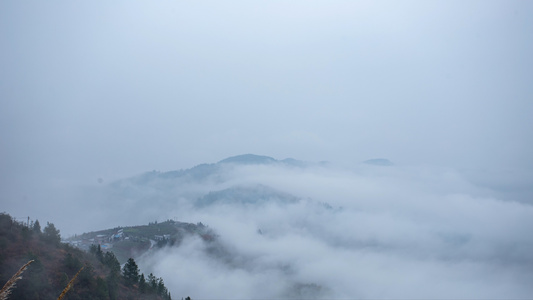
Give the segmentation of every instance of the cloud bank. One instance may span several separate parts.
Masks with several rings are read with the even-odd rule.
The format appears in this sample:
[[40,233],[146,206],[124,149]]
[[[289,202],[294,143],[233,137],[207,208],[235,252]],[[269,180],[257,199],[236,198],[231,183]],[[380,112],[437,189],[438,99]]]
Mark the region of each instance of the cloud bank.
[[[194,204],[199,198],[176,197],[173,201],[176,207],[158,213],[206,224],[219,234],[217,242],[208,243],[195,239],[186,240],[180,247],[166,248],[149,254],[140,261],[143,271],[161,274],[174,295],[187,295],[199,299],[331,298],[341,299],[468,298],[498,299],[505,298],[527,298],[533,291],[529,283],[533,277],[533,239],[529,233],[533,225],[533,207],[528,204],[496,198],[492,190],[472,184],[459,173],[450,169],[362,166],[352,169],[316,166],[304,168],[275,165],[234,165],[205,180],[200,194],[220,190],[223,200],[200,206]],[[277,191],[268,201],[252,201],[257,194],[242,194],[242,190],[253,190],[257,183]],[[298,201],[288,201],[281,195],[297,196]],[[228,187],[239,187],[240,194],[228,192]],[[251,197],[248,202],[240,201],[245,196]]]

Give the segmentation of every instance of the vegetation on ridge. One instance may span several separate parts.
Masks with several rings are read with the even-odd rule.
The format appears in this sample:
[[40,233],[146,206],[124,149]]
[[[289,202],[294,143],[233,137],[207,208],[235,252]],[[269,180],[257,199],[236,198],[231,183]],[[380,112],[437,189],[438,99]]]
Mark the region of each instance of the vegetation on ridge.
[[[72,300],[79,299],[171,299],[170,294],[164,284],[162,278],[158,278],[151,274],[145,279],[144,274],[140,274],[133,257],[129,260],[122,270],[116,257],[111,251],[103,252],[99,246],[92,247],[88,253],[67,244],[63,244],[58,230],[50,223],[41,231],[39,222],[21,223],[16,221],[6,213],[0,213],[0,282],[7,282],[1,296],[9,295],[9,299],[55,299],[59,296]],[[24,277],[19,276],[25,270]],[[76,282],[72,280],[77,276]],[[131,275],[136,272],[137,276]]]
[[204,240],[214,240],[215,234],[209,228],[201,223],[194,224],[190,223],[179,222],[172,220],[168,220],[163,222],[152,222],[146,225],[122,227],[86,233],[66,239],[67,243],[84,250],[89,251],[91,246],[97,244],[101,244],[102,250],[113,251],[121,265],[126,263],[129,258],[136,258],[148,251],[153,247],[158,248],[165,246],[179,245],[186,236],[197,235]]

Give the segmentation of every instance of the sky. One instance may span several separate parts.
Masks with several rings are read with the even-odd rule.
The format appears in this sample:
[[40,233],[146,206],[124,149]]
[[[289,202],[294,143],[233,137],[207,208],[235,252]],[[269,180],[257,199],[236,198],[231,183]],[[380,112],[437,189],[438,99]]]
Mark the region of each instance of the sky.
[[[531,228],[533,196],[533,123],[533,1],[457,1],[107,1],[0,1],[0,208],[22,221],[28,216],[55,223],[64,235],[175,217],[187,222],[204,222],[215,229],[230,252],[253,261],[234,268],[202,255],[202,244],[195,240],[139,262],[144,267],[165,278],[168,287],[205,298],[226,293],[229,283],[243,297],[286,294],[283,290],[264,290],[267,282],[283,289],[281,282],[316,283],[328,290],[322,296],[341,298],[429,298],[437,293],[452,298],[523,298],[531,296]],[[307,200],[283,209],[274,204],[258,209],[214,207],[206,210],[180,209],[196,199],[179,194],[176,188],[160,193],[140,186],[136,195],[110,204],[107,183],[147,171],[184,169],[245,153],[315,162],[327,161],[336,167],[298,172],[264,168],[239,169],[232,183],[263,183]],[[375,158],[389,158],[396,166],[383,169],[361,169],[360,162]],[[197,196],[224,187],[210,184],[182,188]],[[315,210],[316,201],[345,209],[333,215]],[[213,276],[201,286],[195,285],[208,275]],[[161,206],[142,206],[155,199]],[[258,236],[256,229],[263,228],[266,237]]]
[[[46,201],[66,185],[95,184],[100,177],[106,182],[151,170],[174,170],[217,161],[232,155],[249,153],[352,165],[367,159],[385,157],[400,165],[432,165],[475,170],[533,170],[531,124],[533,85],[533,3],[526,1],[310,1],[100,1],[82,2],[60,1],[3,1],[0,5],[0,184],[1,202],[20,213],[35,201]],[[46,197],[46,188],[57,189]]]

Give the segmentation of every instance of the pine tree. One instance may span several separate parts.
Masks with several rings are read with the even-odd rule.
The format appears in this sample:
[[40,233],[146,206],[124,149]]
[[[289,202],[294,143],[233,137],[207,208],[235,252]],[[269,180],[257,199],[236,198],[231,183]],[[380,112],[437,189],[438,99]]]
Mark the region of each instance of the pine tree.
[[123,272],[123,276],[126,282],[126,284],[131,285],[138,283],[139,279],[139,269],[136,263],[133,258],[129,258],[127,262],[124,266],[122,270]]
[[41,234],[41,228],[40,224],[38,220],[36,220],[34,224],[33,223],[33,227],[32,230],[36,233]]
[[141,274],[139,281],[139,290],[141,293],[145,293],[148,286],[146,282],[144,274]]
[[95,254],[99,261],[103,263],[104,261],[104,255],[102,249],[101,251],[101,247],[100,244],[98,244],[97,249]]
[[47,226],[44,228],[43,233],[43,239],[48,243],[57,245],[60,244],[61,240],[60,231],[55,227],[53,223],[47,222]]
[[164,284],[164,282],[162,278],[160,278],[158,279],[157,288],[157,294],[161,295],[159,296],[164,296],[167,292],[167,290]]
[[109,267],[110,271],[116,275],[120,274],[120,264],[114,253],[110,251],[109,251],[104,254],[103,263],[107,266]]
[[155,292],[157,288],[157,279],[151,272],[148,276],[148,282],[150,286],[151,291],[153,291]]

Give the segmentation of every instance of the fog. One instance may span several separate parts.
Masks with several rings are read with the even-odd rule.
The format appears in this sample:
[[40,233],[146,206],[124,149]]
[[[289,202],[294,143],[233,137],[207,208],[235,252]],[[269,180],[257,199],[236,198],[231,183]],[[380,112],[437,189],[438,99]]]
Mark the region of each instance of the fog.
[[[259,183],[279,191],[282,197],[272,196],[266,201],[241,202],[240,193],[224,193],[226,201],[216,201],[206,206],[191,206],[197,199],[180,198],[172,202],[180,204],[165,213],[181,220],[202,221],[218,234],[217,251],[213,251],[213,246],[198,238],[187,239],[181,246],[166,248],[147,255],[140,260],[141,269],[162,275],[171,291],[204,299],[325,298],[397,299],[416,298],[473,298],[478,299],[527,298],[531,293],[533,239],[528,234],[533,225],[533,206],[526,204],[493,198],[494,192],[470,183],[455,171],[393,166],[387,167],[360,165],[350,170],[331,167],[296,168],[276,165],[235,166],[223,172],[224,176],[212,176],[213,182],[204,181],[204,188],[215,191],[237,186],[254,187]],[[295,195],[299,200],[294,201],[287,195]],[[166,193],[162,188],[157,193]]]
[[[193,239],[178,248],[167,249],[144,258],[143,267],[163,276],[171,291],[199,298],[265,298],[269,297],[374,298],[528,298],[531,292],[526,283],[531,281],[531,208],[533,196],[532,120],[533,110],[533,3],[529,1],[229,1],[93,1],[84,4],[66,1],[2,1],[0,9],[0,209],[21,220],[53,221],[65,236],[117,226],[137,225],[170,218],[190,222],[202,222],[217,232],[224,258],[210,254],[210,246]],[[204,180],[163,180],[156,174],[212,163],[242,153],[265,154],[279,160],[290,157],[312,163],[302,168],[280,164],[229,167]],[[257,189],[271,196],[255,206],[240,198],[237,204],[216,199],[234,191],[258,197]],[[395,165],[384,168],[360,163],[371,158],[389,158]]]

